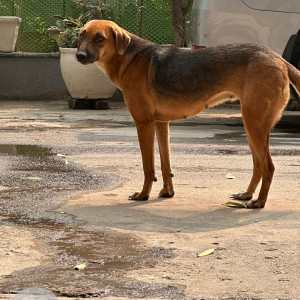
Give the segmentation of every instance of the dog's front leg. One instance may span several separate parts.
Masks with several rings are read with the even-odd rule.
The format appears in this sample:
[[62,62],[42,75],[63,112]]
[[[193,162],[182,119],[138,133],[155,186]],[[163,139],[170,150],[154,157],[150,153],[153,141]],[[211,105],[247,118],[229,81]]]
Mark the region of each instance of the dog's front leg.
[[169,122],[157,122],[156,127],[156,133],[159,146],[160,155],[161,161],[161,167],[163,179],[164,184],[162,189],[158,195],[162,197],[166,197],[170,198],[174,196],[174,192],[172,180],[173,175],[171,171],[170,156],[170,145],[169,126]]
[[140,147],[142,155],[144,174],[144,184],[143,188],[141,192],[135,192],[133,195],[129,196],[129,199],[136,200],[148,200],[150,193],[152,187],[153,181],[156,181],[155,173],[154,158],[154,150],[155,128],[155,122],[149,122],[140,124],[136,122],[137,131],[139,140]]

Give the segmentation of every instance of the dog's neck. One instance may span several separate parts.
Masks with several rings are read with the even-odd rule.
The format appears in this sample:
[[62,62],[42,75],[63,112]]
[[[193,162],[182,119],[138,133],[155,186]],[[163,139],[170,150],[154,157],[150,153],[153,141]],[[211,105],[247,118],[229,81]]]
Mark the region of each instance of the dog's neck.
[[135,35],[129,33],[131,40],[126,50],[125,54],[128,54],[133,56],[143,51],[148,47],[152,45],[155,45],[155,43],[141,38]]
[[122,78],[124,73],[128,67],[132,62],[137,60],[138,56],[143,53],[150,46],[156,44],[154,43],[143,39],[135,35],[129,33],[131,39],[129,44],[126,50],[123,55],[116,54],[112,56],[107,59],[101,59],[96,63],[108,78],[117,86],[122,90]]

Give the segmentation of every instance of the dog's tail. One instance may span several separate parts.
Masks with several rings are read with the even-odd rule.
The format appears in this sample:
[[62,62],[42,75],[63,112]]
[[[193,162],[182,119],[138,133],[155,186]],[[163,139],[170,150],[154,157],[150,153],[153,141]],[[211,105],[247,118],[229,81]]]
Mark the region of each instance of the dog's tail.
[[290,82],[293,86],[298,94],[299,96],[300,94],[300,71],[292,65],[288,63],[287,64],[288,70],[288,74],[290,81]]

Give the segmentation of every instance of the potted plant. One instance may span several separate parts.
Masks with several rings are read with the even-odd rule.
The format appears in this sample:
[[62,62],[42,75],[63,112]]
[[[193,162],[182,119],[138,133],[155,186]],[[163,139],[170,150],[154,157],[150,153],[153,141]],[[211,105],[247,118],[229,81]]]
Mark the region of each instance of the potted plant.
[[[88,106],[95,108],[108,108],[107,104],[100,101],[95,101],[95,99],[106,99],[112,97],[117,88],[105,75],[96,64],[83,65],[77,61],[75,56],[77,49],[78,39],[80,28],[88,21],[93,18],[93,11],[88,11],[77,18],[67,18],[59,16],[54,16],[58,19],[56,27],[49,28],[49,31],[58,43],[61,55],[60,62],[61,70],[63,78],[72,98],[69,103],[69,106],[73,108],[82,108]],[[77,99],[82,99],[86,101],[77,102]]]
[[0,1],[0,52],[14,52],[17,39],[20,25],[22,19],[18,17],[12,16],[1,16],[2,1]]

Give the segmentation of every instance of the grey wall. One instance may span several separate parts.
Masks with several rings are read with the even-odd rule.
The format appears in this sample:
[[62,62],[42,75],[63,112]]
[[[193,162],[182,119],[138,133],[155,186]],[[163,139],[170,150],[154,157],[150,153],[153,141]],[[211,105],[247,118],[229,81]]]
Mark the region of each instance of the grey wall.
[[8,100],[12,99],[23,100],[50,100],[63,99],[69,97],[69,94],[62,77],[60,69],[60,53],[0,53],[0,100]]

